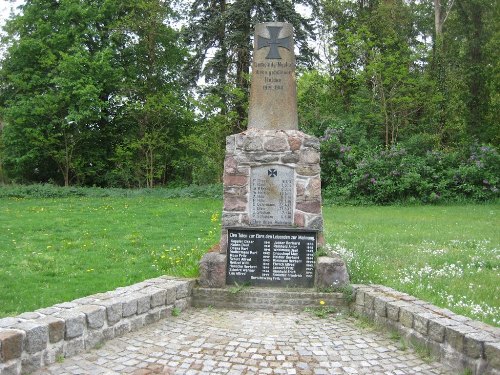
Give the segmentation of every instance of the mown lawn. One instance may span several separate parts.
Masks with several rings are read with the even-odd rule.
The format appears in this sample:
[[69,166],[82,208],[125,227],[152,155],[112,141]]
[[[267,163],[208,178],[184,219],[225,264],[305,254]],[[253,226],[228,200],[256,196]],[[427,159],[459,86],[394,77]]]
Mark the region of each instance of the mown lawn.
[[[126,285],[163,274],[182,276],[197,276],[197,264],[203,253],[219,240],[221,201],[216,199],[168,199],[151,196],[25,199],[0,198],[0,316],[12,315]],[[500,204],[481,205],[390,207],[324,207],[325,235],[328,245],[347,259],[353,283],[382,283],[460,313],[500,326]]]
[[216,200],[200,199],[166,199],[155,197],[142,197],[126,198],[106,197],[102,198],[10,199],[0,199],[0,316],[12,315],[122,286],[127,285],[166,273],[178,276],[194,276],[197,272],[197,262],[205,251],[217,241],[220,234],[218,225],[221,202]]

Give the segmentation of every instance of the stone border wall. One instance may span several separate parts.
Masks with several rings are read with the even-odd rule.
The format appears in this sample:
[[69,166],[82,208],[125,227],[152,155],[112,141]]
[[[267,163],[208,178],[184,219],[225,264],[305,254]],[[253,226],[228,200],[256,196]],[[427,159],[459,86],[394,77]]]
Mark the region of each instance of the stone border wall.
[[352,285],[355,292],[355,301],[351,307],[353,311],[377,324],[397,331],[407,340],[428,350],[430,354],[459,373],[463,373],[468,368],[475,374],[500,375],[500,329],[456,314],[446,309],[440,308],[406,294],[384,286],[376,285]]
[[29,373],[53,363],[61,358],[72,356],[99,346],[106,341],[118,337],[164,318],[171,316],[173,309],[183,310],[190,306],[194,280],[160,277],[109,292],[97,294],[16,316],[0,319],[0,374],[4,375]]
[[[318,300],[324,300],[328,306],[346,308],[347,304],[342,293],[318,293],[313,290],[257,288],[245,289],[237,293],[231,293],[228,288],[194,288],[195,280],[161,277],[113,291],[98,294],[12,317],[0,319],[0,375],[28,373],[50,364],[61,358],[72,356],[99,346],[106,341],[170,316],[174,308],[183,310],[190,306],[201,307],[205,306],[263,309],[292,309],[301,310],[309,306],[318,306]],[[474,375],[500,375],[500,329],[459,315],[385,286],[375,285],[352,285],[355,299],[350,306],[351,311],[374,322],[378,325],[397,331],[408,341],[424,347],[441,362],[456,370],[458,374],[469,368]]]

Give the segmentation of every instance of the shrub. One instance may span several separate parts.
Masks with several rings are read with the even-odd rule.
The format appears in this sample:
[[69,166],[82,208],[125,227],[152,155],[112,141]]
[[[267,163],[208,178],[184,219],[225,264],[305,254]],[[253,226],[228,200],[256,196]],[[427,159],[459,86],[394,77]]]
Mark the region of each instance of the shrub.
[[[390,149],[374,148],[361,149],[357,146],[351,146],[344,143],[342,131],[338,129],[328,129],[322,139],[322,177],[325,200],[331,202],[345,202],[357,204],[371,203],[386,204],[415,202],[430,203],[468,199],[476,202],[494,199],[499,196],[498,188],[500,181],[500,156],[494,148],[489,146],[474,146],[465,152],[455,151],[417,151],[415,144],[411,144],[413,152],[409,152],[405,147],[397,146]],[[430,143],[426,142],[426,149]]]

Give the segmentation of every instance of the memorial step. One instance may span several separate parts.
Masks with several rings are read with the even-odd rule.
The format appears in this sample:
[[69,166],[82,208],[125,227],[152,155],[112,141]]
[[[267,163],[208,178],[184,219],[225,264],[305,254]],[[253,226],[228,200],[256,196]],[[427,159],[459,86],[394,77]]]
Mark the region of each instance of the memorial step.
[[193,288],[192,301],[192,307],[204,307],[260,310],[258,309],[273,310],[303,310],[306,308],[324,308],[331,307],[340,311],[348,309],[348,302],[343,293],[334,292],[330,293],[318,292],[314,289],[296,288],[279,289],[271,288],[263,288],[239,286],[228,286],[224,288],[207,288],[197,287]]

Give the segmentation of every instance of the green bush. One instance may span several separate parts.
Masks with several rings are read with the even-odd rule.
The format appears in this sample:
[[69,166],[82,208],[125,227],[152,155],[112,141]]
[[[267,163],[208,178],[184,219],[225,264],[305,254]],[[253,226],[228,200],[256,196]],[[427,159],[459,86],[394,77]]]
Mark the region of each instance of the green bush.
[[64,187],[47,184],[35,184],[33,185],[6,185],[0,186],[0,198],[53,198],[76,197],[125,197],[148,196],[154,196],[166,198],[207,198],[222,199],[222,187],[220,184],[204,185],[193,185],[181,187],[146,189],[133,189],[85,187]]
[[358,146],[353,146],[343,143],[344,138],[341,129],[328,129],[322,139],[322,178],[326,201],[359,204],[371,203],[380,204],[407,203],[412,202],[431,203],[461,200],[486,201],[499,197],[500,169],[500,156],[494,148],[489,146],[474,146],[465,152],[456,151],[442,151],[410,152],[404,147],[400,146],[389,149],[375,148],[362,149]]

